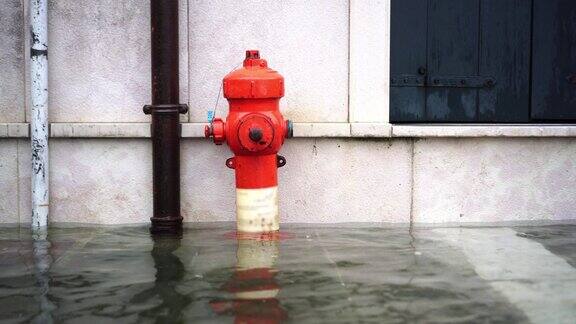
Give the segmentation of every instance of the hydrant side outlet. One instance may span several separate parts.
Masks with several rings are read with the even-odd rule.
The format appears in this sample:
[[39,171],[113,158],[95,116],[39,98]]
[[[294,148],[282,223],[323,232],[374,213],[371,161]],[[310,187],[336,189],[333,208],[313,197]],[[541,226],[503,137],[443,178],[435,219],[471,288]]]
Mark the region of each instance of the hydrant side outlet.
[[225,121],[217,117],[205,130],[206,137],[212,137],[216,144],[227,143],[235,157],[226,160],[226,166],[235,170],[236,182],[237,227],[239,232],[271,232],[279,230],[279,220],[277,178],[277,167],[285,165],[285,158],[277,155],[285,139],[292,134],[292,123],[284,119],[279,110],[279,101],[284,95],[284,78],[277,72],[268,67],[266,60],[261,59],[258,50],[248,50],[242,67],[229,73],[223,80],[223,92],[229,103],[229,113]]

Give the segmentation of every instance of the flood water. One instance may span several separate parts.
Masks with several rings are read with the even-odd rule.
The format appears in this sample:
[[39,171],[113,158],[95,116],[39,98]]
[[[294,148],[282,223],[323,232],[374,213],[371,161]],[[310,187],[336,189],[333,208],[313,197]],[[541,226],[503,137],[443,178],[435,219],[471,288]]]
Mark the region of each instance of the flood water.
[[235,224],[227,223],[207,228],[187,228],[181,238],[151,238],[146,227],[51,228],[47,234],[32,235],[27,229],[0,228],[0,318],[2,322],[75,323],[281,323],[446,323],[576,323],[576,225],[487,227],[415,228],[363,224],[340,226],[283,226],[283,236],[278,240],[239,239],[232,234]]

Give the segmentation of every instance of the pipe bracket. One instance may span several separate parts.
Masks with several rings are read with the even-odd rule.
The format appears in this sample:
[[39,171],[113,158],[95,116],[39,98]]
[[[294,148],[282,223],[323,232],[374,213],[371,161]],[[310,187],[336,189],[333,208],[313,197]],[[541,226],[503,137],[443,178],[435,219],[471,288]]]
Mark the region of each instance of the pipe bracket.
[[143,108],[143,112],[146,114],[155,114],[172,113],[176,112],[182,114],[183,114],[187,113],[189,108],[187,104],[159,104],[157,105],[145,105]]

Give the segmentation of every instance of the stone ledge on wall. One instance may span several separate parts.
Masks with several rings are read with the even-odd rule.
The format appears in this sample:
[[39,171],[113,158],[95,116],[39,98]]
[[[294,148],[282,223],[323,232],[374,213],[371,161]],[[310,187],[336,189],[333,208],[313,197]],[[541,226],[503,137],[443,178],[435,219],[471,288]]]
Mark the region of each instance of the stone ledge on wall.
[[350,137],[350,123],[294,123],[294,137],[305,137],[309,138],[320,137]]
[[52,123],[50,126],[50,136],[56,138],[137,138],[145,138],[150,137],[150,123]]
[[[326,138],[349,137],[351,136],[350,127],[350,123],[294,123],[294,137],[303,138]],[[182,123],[182,138],[200,138],[204,137],[204,127],[207,123]]]
[[[294,123],[294,138],[387,138],[391,137],[400,138],[439,138],[518,137],[576,137],[576,124],[552,125],[535,124],[529,125],[434,125],[427,124],[417,125],[396,125],[385,123]],[[54,138],[150,138],[150,123],[50,123],[50,136]],[[0,138],[24,138],[29,137],[29,123],[0,123]],[[204,123],[182,123],[182,138],[204,138]]]
[[484,125],[394,125],[392,128],[392,137],[424,137],[428,138],[433,137],[576,137],[576,125],[545,125],[541,124],[521,125],[492,125],[486,124]]
[[392,125],[387,123],[351,123],[350,133],[352,137],[370,137],[374,138],[381,137],[387,138],[392,136]]
[[29,123],[0,123],[0,138],[24,138],[29,137]]

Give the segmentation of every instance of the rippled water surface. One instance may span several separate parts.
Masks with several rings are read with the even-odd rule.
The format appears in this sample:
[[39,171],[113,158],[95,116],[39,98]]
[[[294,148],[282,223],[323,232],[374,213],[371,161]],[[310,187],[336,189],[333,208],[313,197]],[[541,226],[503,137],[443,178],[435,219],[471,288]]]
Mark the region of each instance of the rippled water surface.
[[33,235],[26,229],[0,228],[0,320],[7,322],[107,323],[112,322],[141,323],[153,322],[166,323],[188,322],[197,323],[359,323],[441,323],[499,322],[504,323],[576,323],[576,225],[458,228],[408,228],[359,225],[310,227],[284,226],[281,240],[263,241],[237,238],[231,234],[235,224],[223,224],[216,227],[186,229],[181,238],[151,238],[146,227],[102,228],[52,228],[47,235]]

